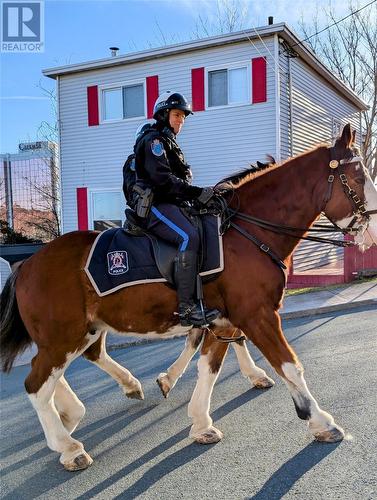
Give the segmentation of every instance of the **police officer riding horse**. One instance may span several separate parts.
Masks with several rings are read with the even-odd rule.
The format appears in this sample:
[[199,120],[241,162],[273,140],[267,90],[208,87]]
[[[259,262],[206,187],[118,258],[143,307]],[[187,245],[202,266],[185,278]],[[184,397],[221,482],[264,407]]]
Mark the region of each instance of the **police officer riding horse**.
[[175,262],[175,279],[179,304],[178,312],[181,325],[200,327],[207,326],[221,314],[218,310],[205,307],[202,301],[197,298],[196,287],[199,282],[198,257],[200,238],[198,229],[188,215],[182,209],[191,207],[192,203],[202,206],[213,200],[215,193],[212,187],[204,188],[192,185],[192,173],[190,167],[185,161],[183,154],[176,141],[176,137],[180,132],[187,116],[192,114],[190,105],[182,94],[168,91],[159,96],[155,104],[153,117],[156,122],[152,124],[146,123],[138,128],[134,150],[134,167],[136,175],[132,187],[126,181],[123,187],[128,203],[137,215],[138,220],[143,229],[160,238],[175,245],[179,249]]

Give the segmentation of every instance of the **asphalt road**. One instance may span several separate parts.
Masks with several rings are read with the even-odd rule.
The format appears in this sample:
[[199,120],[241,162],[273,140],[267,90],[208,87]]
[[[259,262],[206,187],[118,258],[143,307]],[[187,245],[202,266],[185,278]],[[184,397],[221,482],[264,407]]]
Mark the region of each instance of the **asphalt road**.
[[28,366],[15,367],[10,376],[3,376],[1,387],[1,497],[8,499],[87,499],[91,498],[194,499],[306,499],[377,499],[377,312],[373,306],[356,310],[288,321],[284,325],[286,335],[306,368],[306,379],[311,390],[323,408],[332,413],[338,423],[350,434],[348,440],[335,444],[315,443],[307,431],[305,423],[298,419],[286,387],[275,375],[256,349],[251,349],[254,358],[278,383],[268,391],[251,389],[247,380],[241,377],[233,350],[230,350],[212,398],[212,415],[216,424],[225,434],[223,441],[215,445],[203,446],[188,440],[190,422],[187,416],[187,405],[195,383],[196,369],[194,361],[167,400],[163,399],[154,380],[178,355],[183,345],[183,339],[136,346],[111,352],[112,356],[129,369],[143,382],[146,401],[127,400],[109,377],[81,358],[69,368],[67,378],[87,408],[87,414],[74,435],[81,440],[95,461],[89,469],[74,473],[66,472],[58,462],[58,455],[46,447],[41,427],[23,389],[23,381],[28,371]]

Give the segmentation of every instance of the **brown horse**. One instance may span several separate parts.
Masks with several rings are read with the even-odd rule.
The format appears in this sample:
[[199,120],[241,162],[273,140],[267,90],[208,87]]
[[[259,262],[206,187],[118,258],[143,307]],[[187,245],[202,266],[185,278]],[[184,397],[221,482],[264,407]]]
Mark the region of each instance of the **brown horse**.
[[[240,213],[234,218],[242,232],[231,227],[224,236],[225,270],[216,280],[206,285],[204,291],[207,305],[222,310],[222,318],[211,328],[215,334],[224,329],[230,336],[239,329],[259,348],[288,386],[300,418],[307,420],[310,432],[320,441],[335,441],[344,438],[344,431],[335,424],[332,416],[322,410],[307,388],[301,364],[284,337],[278,313],[285,284],[284,273],[269,256],[267,246],[273,250],[276,257],[287,264],[298,240],[296,236],[272,232],[237,217],[254,215],[277,225],[301,228],[295,234],[302,236],[322,211],[340,227],[357,224],[358,232],[357,241],[365,247],[377,242],[377,193],[362,163],[352,147],[354,137],[348,124],[334,147],[320,146],[309,152],[258,173],[238,175],[232,198],[228,195],[229,205]],[[85,409],[64,378],[65,369],[76,357],[83,355],[113,377],[129,397],[144,398],[139,381],[107,355],[105,348],[106,331],[110,329],[123,334],[161,337],[188,333],[177,324],[177,300],[175,292],[163,284],[138,285],[103,297],[97,296],[84,271],[86,260],[97,233],[92,231],[71,233],[58,238],[22,264],[9,278],[2,294],[1,353],[3,370],[9,370],[17,354],[34,340],[39,351],[32,361],[32,369],[25,381],[26,389],[44,430],[48,446],[61,454],[60,461],[68,471],[85,468],[93,462],[81,443],[70,436],[85,413]],[[204,339],[201,352],[198,381],[189,406],[189,413],[193,420],[190,436],[199,442],[217,442],[223,435],[213,426],[209,413],[210,396],[228,346],[219,342],[209,333]],[[203,332],[194,329],[180,361],[171,367],[161,383],[171,387],[199,344]],[[257,385],[267,387],[273,383],[252,361],[244,347],[237,346],[241,369]],[[260,248],[243,237],[249,231],[265,243]]]

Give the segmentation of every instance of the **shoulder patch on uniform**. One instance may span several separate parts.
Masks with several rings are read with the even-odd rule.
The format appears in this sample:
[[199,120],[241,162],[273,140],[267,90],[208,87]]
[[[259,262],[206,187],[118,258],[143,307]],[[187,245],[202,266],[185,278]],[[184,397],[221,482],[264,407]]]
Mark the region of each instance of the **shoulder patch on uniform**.
[[160,139],[154,139],[151,144],[151,148],[152,152],[155,156],[162,156],[164,152],[164,148],[162,143],[158,140]]

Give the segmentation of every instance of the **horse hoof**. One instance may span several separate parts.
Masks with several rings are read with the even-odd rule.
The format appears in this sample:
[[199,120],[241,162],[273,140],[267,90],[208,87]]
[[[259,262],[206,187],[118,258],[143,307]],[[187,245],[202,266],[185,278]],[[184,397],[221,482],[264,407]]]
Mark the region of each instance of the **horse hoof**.
[[140,400],[144,400],[144,394],[141,388],[136,390],[128,392],[125,393],[127,397],[127,398]]
[[158,377],[156,381],[165,399],[166,398],[167,398],[171,388],[168,377],[169,376],[165,373],[161,373]]
[[320,442],[326,442],[330,443],[342,441],[343,440],[345,436],[345,432],[344,431],[340,426],[334,425],[331,429],[314,434],[315,439]]
[[93,463],[93,459],[85,452],[83,452],[83,453],[74,458],[72,461],[63,464],[65,469],[69,471],[74,471],[86,469],[88,467]]
[[265,389],[270,388],[275,385],[275,384],[274,380],[267,376],[267,375],[265,376],[260,378],[256,380],[253,380],[251,381],[254,387],[258,389]]
[[223,433],[219,430],[213,427],[212,428],[205,432],[195,437],[194,439],[197,443],[206,445],[207,444],[213,444],[219,442],[223,437]]

